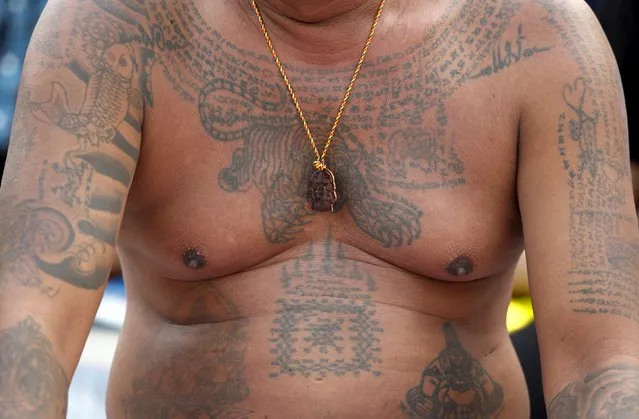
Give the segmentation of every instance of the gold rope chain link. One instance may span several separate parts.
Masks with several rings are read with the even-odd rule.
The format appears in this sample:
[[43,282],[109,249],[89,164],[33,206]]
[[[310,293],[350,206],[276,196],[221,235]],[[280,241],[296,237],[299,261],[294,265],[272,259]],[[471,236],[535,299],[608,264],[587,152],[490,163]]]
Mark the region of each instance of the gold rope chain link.
[[255,1],[256,0],[252,0],[252,5],[257,17],[267,43],[273,57],[280,73],[287,88],[315,153],[317,159],[314,161],[313,165],[316,170],[322,170],[326,169],[325,158],[343,113],[346,105],[358,76],[373,38],[383,10],[385,0],[381,0],[379,7],[371,28],[370,33],[365,44],[360,58],[358,62],[336,116],[321,156],[317,148],[312,134],[292,86],[280,60],[276,52],[263,20],[261,13]]

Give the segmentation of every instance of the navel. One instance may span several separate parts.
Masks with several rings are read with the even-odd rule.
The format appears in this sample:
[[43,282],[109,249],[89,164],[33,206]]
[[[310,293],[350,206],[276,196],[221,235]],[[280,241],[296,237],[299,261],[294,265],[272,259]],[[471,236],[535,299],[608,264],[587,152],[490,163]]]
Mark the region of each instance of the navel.
[[190,247],[185,249],[182,253],[182,261],[187,268],[195,270],[199,270],[204,268],[207,264],[207,259],[205,254],[199,249],[194,247]]
[[448,264],[446,265],[445,270],[451,275],[460,277],[468,275],[473,272],[474,268],[474,263],[472,259],[467,256],[463,255],[456,258]]

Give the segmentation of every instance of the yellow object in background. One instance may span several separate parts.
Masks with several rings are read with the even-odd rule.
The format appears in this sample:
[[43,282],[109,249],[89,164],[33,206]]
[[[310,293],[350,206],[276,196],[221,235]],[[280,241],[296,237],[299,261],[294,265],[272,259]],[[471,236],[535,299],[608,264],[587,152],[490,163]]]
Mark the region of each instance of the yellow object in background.
[[534,320],[532,304],[530,297],[518,297],[511,300],[507,313],[506,323],[508,331],[511,333],[518,331],[530,325]]
[[514,273],[513,294],[510,304],[508,308],[506,321],[508,330],[511,334],[531,325],[534,319],[532,304],[529,293],[525,252],[521,257]]

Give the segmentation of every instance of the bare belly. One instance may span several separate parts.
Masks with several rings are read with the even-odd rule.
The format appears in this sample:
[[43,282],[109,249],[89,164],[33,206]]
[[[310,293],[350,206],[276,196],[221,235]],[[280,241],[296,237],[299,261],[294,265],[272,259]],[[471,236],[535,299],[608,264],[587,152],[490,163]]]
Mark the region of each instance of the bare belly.
[[129,309],[111,375],[107,410],[109,419],[165,419],[253,418],[258,419],[339,418],[528,418],[528,402],[523,376],[503,323],[510,290],[508,275],[461,283],[428,280],[384,263],[348,257],[341,244],[329,241],[301,248],[296,257],[219,279],[208,281],[179,281],[128,276]]

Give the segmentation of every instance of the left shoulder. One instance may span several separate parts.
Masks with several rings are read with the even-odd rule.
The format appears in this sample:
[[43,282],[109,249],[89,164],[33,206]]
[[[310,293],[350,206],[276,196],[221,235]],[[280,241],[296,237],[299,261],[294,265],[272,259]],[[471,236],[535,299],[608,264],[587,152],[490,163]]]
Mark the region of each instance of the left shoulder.
[[607,38],[590,6],[584,0],[521,0],[518,12],[519,24],[524,29],[525,45],[523,55],[529,57],[530,65],[522,66],[522,70],[517,75],[517,85],[521,87],[519,91],[522,97],[524,109],[536,108],[539,113],[555,104],[560,107],[565,104],[564,96],[570,85],[581,84],[588,87],[600,100],[604,96],[620,104],[621,90],[618,68]]
[[609,44],[598,20],[589,5],[583,0],[519,0],[518,18],[527,28],[530,38],[553,46],[554,53],[550,56],[562,55],[566,53],[579,61],[586,55],[598,51],[605,54],[609,52]]
[[494,40],[487,55],[493,59],[476,74],[480,76],[489,76],[509,69],[509,79],[518,85],[522,82],[529,84],[543,79],[548,80],[556,76],[560,78],[567,74],[580,72],[587,77],[588,67],[596,66],[601,62],[615,63],[608,42],[594,13],[584,0],[481,0],[482,7],[487,13],[502,17],[496,19],[498,25],[488,22],[482,27],[476,29],[477,32],[483,31]]

